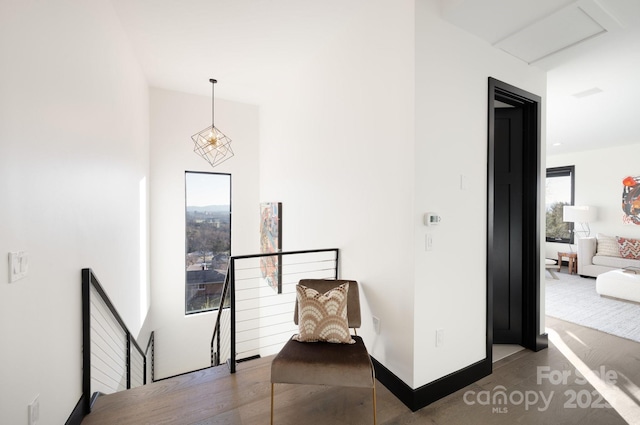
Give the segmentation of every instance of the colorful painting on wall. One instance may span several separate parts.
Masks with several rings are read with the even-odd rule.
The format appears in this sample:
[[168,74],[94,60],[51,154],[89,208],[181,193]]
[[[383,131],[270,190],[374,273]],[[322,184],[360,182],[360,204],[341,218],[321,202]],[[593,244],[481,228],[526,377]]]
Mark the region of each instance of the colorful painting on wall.
[[623,223],[640,225],[640,176],[633,177],[629,176],[623,179],[622,207],[623,213]]
[[[268,203],[261,203],[260,208],[261,223],[260,224],[260,247],[261,253],[274,253],[282,251],[282,204],[278,202],[270,202]],[[283,293],[282,292],[281,256],[277,255],[260,257],[260,266],[262,277],[266,282],[270,286],[279,293]]]

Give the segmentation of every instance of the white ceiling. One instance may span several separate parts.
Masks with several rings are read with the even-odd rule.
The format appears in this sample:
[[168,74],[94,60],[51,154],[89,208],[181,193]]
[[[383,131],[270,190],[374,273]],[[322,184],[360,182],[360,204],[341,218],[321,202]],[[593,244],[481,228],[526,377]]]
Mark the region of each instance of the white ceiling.
[[[551,154],[640,142],[640,121],[633,107],[635,98],[640,97],[640,0],[439,0],[443,18],[530,64],[548,71],[547,114],[547,152]],[[287,0],[111,0],[150,84],[157,87],[210,96],[211,88],[209,78],[217,78],[216,97],[259,104],[268,96],[277,95],[277,85],[286,83],[287,76],[340,34],[362,11],[365,1],[324,0],[320,2]]]
[[564,153],[610,146],[640,143],[640,122],[633,106],[640,95],[640,0],[440,0],[441,10],[445,19],[534,66],[548,71],[547,103],[547,154]]
[[339,35],[351,18],[359,12],[356,1],[330,0],[319,2],[295,0],[111,0],[151,86],[211,96],[210,78],[218,79],[215,88],[216,97],[257,104],[266,96],[277,91],[278,85],[286,82],[287,75],[310,57],[328,41]]

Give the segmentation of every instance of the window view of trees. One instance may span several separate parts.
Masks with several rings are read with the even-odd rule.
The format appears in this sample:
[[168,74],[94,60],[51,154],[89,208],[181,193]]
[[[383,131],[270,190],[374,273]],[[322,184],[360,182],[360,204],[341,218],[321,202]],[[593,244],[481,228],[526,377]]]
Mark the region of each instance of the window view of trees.
[[574,166],[547,168],[546,185],[546,240],[553,242],[573,243],[573,223],[563,221],[563,206],[568,205],[573,205],[574,201]]
[[570,223],[564,222],[563,219],[563,206],[571,204],[564,202],[556,202],[547,209],[546,216],[546,234],[547,240],[551,239],[555,241],[561,241],[570,239],[571,234]]
[[185,172],[186,202],[186,227],[185,231],[186,247],[185,264],[186,270],[185,303],[187,314],[218,309],[222,288],[226,274],[228,261],[231,251],[231,210],[230,203],[231,183],[229,174]]

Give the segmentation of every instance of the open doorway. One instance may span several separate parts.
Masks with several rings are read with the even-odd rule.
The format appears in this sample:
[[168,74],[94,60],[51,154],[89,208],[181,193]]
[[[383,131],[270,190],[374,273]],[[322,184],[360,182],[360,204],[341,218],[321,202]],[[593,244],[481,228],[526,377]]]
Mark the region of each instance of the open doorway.
[[489,77],[488,150],[488,215],[487,298],[487,358],[493,358],[493,343],[521,346],[536,351],[547,347],[547,335],[540,332],[540,221],[539,208],[541,200],[540,185],[540,97],[495,79]]

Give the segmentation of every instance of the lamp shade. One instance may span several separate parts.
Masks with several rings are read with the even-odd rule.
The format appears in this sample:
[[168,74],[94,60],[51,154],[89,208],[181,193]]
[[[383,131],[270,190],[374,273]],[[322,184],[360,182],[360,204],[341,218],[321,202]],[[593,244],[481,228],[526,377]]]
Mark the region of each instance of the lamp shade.
[[588,223],[594,221],[596,217],[596,208],[589,206],[578,206],[564,205],[563,208],[563,222]]

